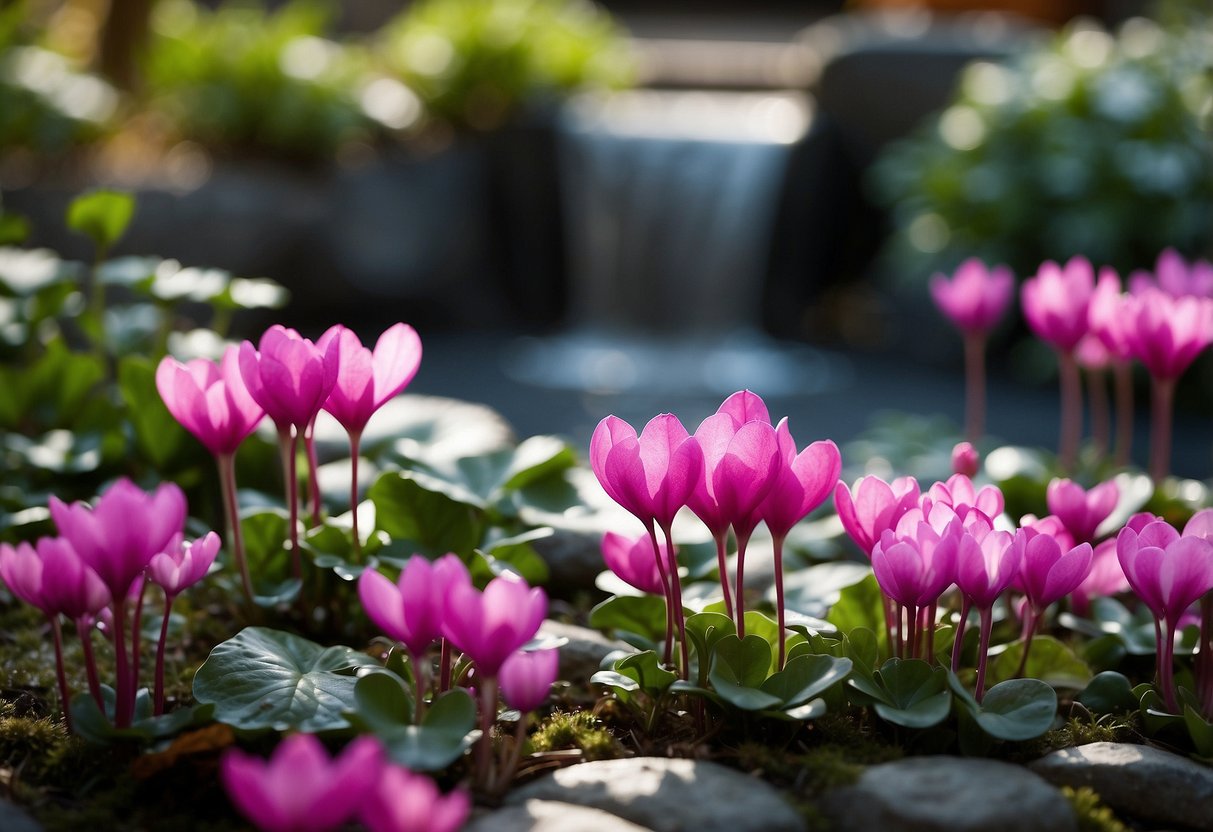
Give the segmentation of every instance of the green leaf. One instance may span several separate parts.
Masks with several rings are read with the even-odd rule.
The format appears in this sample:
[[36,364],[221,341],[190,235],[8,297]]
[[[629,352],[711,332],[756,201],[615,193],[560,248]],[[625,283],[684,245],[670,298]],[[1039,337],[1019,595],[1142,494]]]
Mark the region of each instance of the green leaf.
[[645,651],[630,655],[616,661],[614,667],[615,671],[635,681],[643,692],[654,698],[661,696],[677,678],[677,674],[661,666],[657,654],[653,651]]
[[743,640],[733,634],[720,639],[716,646],[709,678],[718,695],[735,706],[744,710],[760,710],[776,708],[784,703],[778,696],[761,690],[771,665],[771,647],[763,637],[748,634]]
[[788,662],[784,669],[767,678],[760,687],[763,691],[779,698],[784,708],[798,705],[818,695],[848,676],[852,668],[852,660],[822,655],[799,656]]
[[118,729],[112,725],[117,693],[110,686],[102,684],[101,689],[104,713],[90,694],[80,693],[73,697],[70,706],[74,733],[91,743],[105,745],[123,742],[146,742],[176,735],[187,728],[205,724],[213,719],[213,705],[202,704],[180,709],[158,716],[151,716],[152,704],[146,688],[140,690],[136,696],[134,720],[129,728]]
[[444,493],[428,490],[406,473],[391,472],[381,475],[367,493],[376,510],[376,521],[380,528],[392,537],[395,545],[404,547],[411,553],[417,551],[435,557],[451,551],[467,557],[482,539],[483,517],[474,506],[454,500]]
[[689,616],[685,623],[686,633],[694,648],[693,662],[697,665],[700,684],[706,684],[711,657],[719,640],[726,635],[735,635],[735,624],[726,614],[714,612],[703,612]]
[[291,633],[259,627],[248,627],[231,639],[215,647],[194,677],[193,692],[197,702],[215,704],[214,719],[242,730],[270,729],[315,732],[345,728],[349,724],[343,713],[354,708],[356,678],[350,673],[356,668],[376,664],[371,658],[347,647],[323,647]]
[[827,705],[825,701],[821,699],[814,699],[802,705],[782,711],[782,714],[790,719],[798,721],[809,721],[824,716],[827,712]]
[[241,522],[244,539],[246,556],[254,584],[255,601],[259,606],[270,607],[293,600],[301,590],[302,584],[301,580],[290,575],[291,566],[288,539],[289,516],[285,510],[278,508],[242,511]]
[[455,689],[439,695],[426,709],[420,724],[412,724],[412,699],[401,680],[390,672],[377,672],[361,677],[355,685],[355,707],[347,714],[351,720],[370,729],[383,743],[393,761],[414,770],[435,771],[445,768],[461,756],[481,735],[475,728],[477,712],[475,702],[463,689]]
[[947,672],[942,667],[932,667],[923,660],[890,658],[876,672],[866,673],[857,670],[848,681],[848,686],[860,696],[851,695],[857,704],[873,704],[879,717],[888,722],[905,727],[918,729],[930,727],[943,721],[950,713],[952,697],[948,690]]
[[1019,675],[1042,680],[1054,687],[1081,690],[1091,681],[1092,675],[1089,667],[1067,646],[1052,636],[1039,635],[1033,638],[1028,661],[1023,674],[1016,674],[1025,648],[1023,640],[1014,642],[995,658],[989,669],[990,682],[995,683],[1011,679]]
[[130,193],[108,190],[97,190],[77,197],[70,203],[67,214],[67,224],[70,229],[90,237],[99,251],[108,250],[123,236],[134,213],[135,199]]
[[[778,657],[778,644],[779,630],[778,623],[773,619],[758,611],[750,610],[745,613],[745,632],[747,637],[751,635],[761,637],[766,641],[770,648],[771,661],[767,671],[767,676],[777,671]],[[797,632],[788,635],[785,645],[785,649],[790,649],[806,640],[803,633]]]
[[838,600],[831,608],[825,619],[844,634],[850,634],[854,629],[864,628],[876,634],[881,656],[889,653],[886,640],[883,596],[874,575],[870,575],[859,582],[841,589]]
[[850,561],[835,561],[815,565],[789,573],[785,579],[785,603],[787,608],[809,616],[820,617],[827,615],[830,608],[838,603],[841,591],[862,581],[871,574],[870,566]]
[[613,632],[618,636],[633,643],[639,641],[645,648],[662,642],[666,633],[666,600],[657,596],[645,595],[641,596],[614,596],[598,604],[590,611],[589,624],[592,628]]
[[1116,671],[1104,671],[1095,676],[1090,683],[1074,698],[1092,712],[1097,714],[1120,713],[1137,710],[1140,701],[1133,693],[1131,684],[1126,677]]
[[27,218],[21,215],[9,212],[0,212],[0,246],[10,246],[23,244],[31,232],[31,225]]
[[1185,704],[1183,716],[1186,728],[1198,754],[1206,758],[1213,757],[1213,723],[1204,719],[1191,704]]
[[132,355],[120,359],[118,367],[119,388],[127,407],[127,416],[133,425],[139,445],[155,467],[163,468],[180,446],[185,436],[185,431],[169,412],[161,399],[155,384],[156,367],[150,360],[141,356]]
[[1043,681],[1028,678],[1007,680],[987,690],[981,704],[977,702],[954,674],[949,672],[948,679],[957,700],[970,714],[978,726],[987,734],[997,739],[1013,741],[1021,741],[1038,737],[1050,728],[1056,715],[1057,697],[1053,688]]

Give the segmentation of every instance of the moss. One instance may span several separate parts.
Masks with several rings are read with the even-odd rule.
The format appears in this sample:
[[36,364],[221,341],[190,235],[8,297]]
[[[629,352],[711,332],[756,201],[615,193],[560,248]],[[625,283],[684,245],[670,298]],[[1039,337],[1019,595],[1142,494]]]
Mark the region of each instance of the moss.
[[1007,757],[1010,761],[1023,762],[1037,758],[1054,750],[1101,742],[1139,742],[1135,716],[1130,715],[1105,715],[1096,720],[1072,717],[1063,725],[1047,732],[1037,739],[1017,746]]
[[1129,832],[1129,828],[1116,817],[1110,808],[1103,804],[1098,794],[1088,786],[1075,789],[1068,787],[1062,787],[1062,793],[1072,805],[1077,818],[1079,832]]
[[530,739],[533,749],[538,752],[577,748],[581,750],[586,760],[599,760],[620,757],[622,752],[619,744],[610,731],[600,725],[592,713],[585,711],[571,713],[556,711],[532,734]]
[[44,717],[15,716],[16,707],[11,703],[1,703],[0,708],[0,763],[21,771],[24,778],[40,782],[46,778],[56,756],[69,739],[65,726],[58,720]]

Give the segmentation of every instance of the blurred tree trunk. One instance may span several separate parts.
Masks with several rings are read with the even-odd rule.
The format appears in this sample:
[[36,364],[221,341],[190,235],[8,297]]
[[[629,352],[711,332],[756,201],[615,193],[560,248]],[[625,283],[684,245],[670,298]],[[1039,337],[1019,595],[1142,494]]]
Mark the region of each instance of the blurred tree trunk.
[[101,72],[113,83],[123,89],[133,89],[139,84],[138,64],[147,44],[150,14],[155,0],[110,0],[108,12],[100,38],[99,49],[99,64]]

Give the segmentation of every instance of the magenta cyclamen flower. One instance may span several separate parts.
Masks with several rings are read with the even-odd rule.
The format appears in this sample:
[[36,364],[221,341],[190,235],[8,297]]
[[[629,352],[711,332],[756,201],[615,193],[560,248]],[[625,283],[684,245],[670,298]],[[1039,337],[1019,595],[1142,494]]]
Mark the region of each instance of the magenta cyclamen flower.
[[1125,303],[1124,312],[1127,318],[1126,336],[1130,353],[1144,364],[1153,377],[1161,379],[1175,379],[1182,375],[1196,358],[1213,340],[1213,299],[1191,296],[1176,298],[1159,289],[1148,288],[1130,297]]
[[148,574],[151,580],[163,588],[166,594],[174,596],[200,581],[208,572],[215,560],[220,547],[220,538],[213,531],[192,542],[184,541],[179,534],[164,551],[154,556],[149,563]]
[[1090,334],[1094,335],[1106,349],[1111,357],[1119,361],[1125,361],[1131,358],[1127,335],[1127,318],[1126,305],[1128,298],[1122,293],[1121,282],[1116,272],[1109,268],[1102,268],[1091,296],[1088,311],[1088,322]]
[[278,426],[280,431],[289,426],[295,426],[301,433],[321,409],[336,384],[340,363],[341,340],[332,338],[323,350],[294,330],[275,324],[263,334],[257,347],[247,340],[240,345],[239,370],[250,394]]
[[930,514],[930,505],[935,504],[943,505],[952,509],[959,518],[964,519],[971,509],[976,509],[989,518],[994,518],[1002,514],[1005,504],[1004,495],[996,485],[988,485],[978,489],[969,477],[961,474],[955,474],[945,482],[933,484],[921,503],[925,512]]
[[508,706],[524,713],[537,709],[547,700],[552,684],[556,681],[559,667],[559,652],[556,647],[531,651],[519,651],[508,657],[501,667],[499,683],[502,695]]
[[1070,596],[1071,607],[1075,614],[1085,616],[1089,614],[1091,603],[1094,599],[1107,597],[1128,591],[1130,587],[1118,560],[1116,541],[1112,537],[1095,546],[1093,551],[1092,564],[1089,574]]
[[1012,272],[1005,266],[989,267],[979,259],[972,258],[962,262],[950,280],[945,274],[935,274],[930,281],[930,292],[937,307],[962,331],[968,333],[984,333],[991,329],[1004,314],[1013,296],[1015,284]]
[[824,502],[830,494],[832,486],[837,483],[841,468],[841,458],[837,446],[830,440],[815,441],[798,453],[786,419],[781,420],[776,430],[779,446],[780,461],[773,487],[758,511],[773,536],[785,537],[793,526]]
[[228,795],[239,810],[263,832],[326,832],[337,828],[353,817],[366,803],[384,771],[383,752],[377,740],[369,735],[355,739],[337,758],[331,758],[319,740],[309,734],[294,734],[283,740],[268,761],[247,755],[237,749],[230,749],[222,759],[221,776]]
[[951,457],[952,469],[955,474],[971,478],[977,475],[980,465],[980,456],[972,444],[968,442],[961,442],[954,446]]
[[449,554],[432,563],[422,555],[414,555],[406,563],[395,584],[376,570],[368,569],[359,577],[359,597],[368,616],[386,635],[403,644],[414,659],[423,655],[433,642],[442,636],[445,611],[451,589],[457,584],[471,588],[471,580],[466,568],[456,555]]
[[547,612],[547,598],[542,588],[531,588],[523,579],[511,574],[506,574],[491,580],[482,593],[469,584],[455,583],[448,591],[443,630],[445,634],[458,649],[474,661],[479,673],[487,677],[496,677],[505,659],[524,645],[535,635]]
[[1093,554],[1091,544],[1083,542],[1065,552],[1054,537],[1031,528],[1021,528],[1015,532],[1013,544],[1021,561],[1019,583],[1035,612],[1040,613],[1049,606],[1074,591],[1086,577],[1090,570]]
[[964,521],[964,532],[961,537],[957,560],[956,583],[961,592],[971,604],[979,609],[985,609],[993,606],[999,595],[1008,588],[1018,575],[1021,553],[1012,546],[1013,537],[1011,533],[994,529],[990,518],[974,510],[968,514]]
[[911,477],[900,478],[888,483],[876,476],[864,476],[850,489],[841,481],[836,484],[834,492],[835,505],[840,519],[847,533],[865,555],[869,556],[885,531],[896,527],[898,522],[906,512],[917,505],[920,497],[920,490],[917,481]]
[[183,364],[169,356],[161,360],[156,373],[156,386],[161,397],[172,416],[216,456],[233,454],[262,419],[265,411],[250,395],[239,371],[238,347],[229,346],[219,365],[204,359],[195,359]]
[[956,520],[940,535],[927,522],[901,523],[896,531],[886,531],[872,553],[872,567],[883,593],[899,604],[913,608],[927,606],[937,601],[940,596],[955,580],[959,542],[962,531],[961,521]]
[[13,594],[26,603],[39,609],[47,616],[65,615],[72,620],[94,615],[110,603],[110,592],[94,571],[84,563],[67,540],[60,538],[41,538],[33,545],[23,542],[14,547],[0,542],[0,576]]
[[1145,271],[1135,272],[1131,277],[1132,291],[1136,294],[1150,287],[1156,286],[1173,297],[1213,297],[1213,264],[1203,259],[1194,261],[1189,264],[1174,248],[1167,248],[1158,255],[1153,275]]
[[186,502],[182,490],[173,483],[163,483],[150,495],[123,477],[116,482],[90,507],[83,503],[66,504],[53,496],[50,501],[50,512],[62,536],[69,541],[82,560],[94,570],[109,589],[115,601],[125,599],[134,581],[144,572],[152,558],[166,548],[174,536],[182,531],[186,516]]
[[[661,575],[653,550],[653,542],[646,532],[636,537],[629,537],[608,531],[602,538],[601,548],[605,564],[615,575],[630,585],[643,592],[656,595],[664,595],[664,590]],[[666,566],[667,571],[674,568],[674,560],[664,542],[659,542],[658,547]]]
[[1050,260],[1041,265],[1036,276],[1025,281],[1022,288],[1022,306],[1027,323],[1034,333],[1060,351],[1072,352],[1089,328],[1088,311],[1095,284],[1093,267],[1087,259],[1079,256],[1071,259],[1063,267]]
[[699,479],[689,497],[687,504],[715,536],[726,533],[730,525],[748,519],[772,488],[779,463],[779,443],[770,422],[752,421],[738,425],[732,415],[726,412],[718,412],[701,423],[693,437],[702,451],[705,475]]
[[655,521],[663,527],[671,524],[675,515],[687,502],[704,473],[703,453],[699,445],[688,433],[676,417],[670,414],[663,414],[651,419],[639,436],[629,424],[614,416],[608,416],[595,428],[590,447],[591,467],[608,495],[647,525]]
[[1117,554],[1127,580],[1134,591],[1159,619],[1174,625],[1188,608],[1213,588],[1213,543],[1202,537],[1181,535],[1165,521],[1160,520],[1147,525],[1138,532],[1130,528],[1122,529],[1117,538]]
[[370,832],[455,832],[462,827],[470,812],[471,802],[465,791],[457,790],[443,796],[430,778],[395,766],[390,766],[384,769],[375,787],[371,789],[359,813],[359,818]]
[[421,341],[414,329],[403,323],[397,323],[382,333],[372,351],[364,347],[356,334],[342,325],[335,325],[324,333],[316,343],[316,349],[325,354],[331,342],[339,341],[339,370],[336,382],[322,407],[331,414],[351,433],[359,433],[364,429],[372,414],[404,389],[414,377],[419,367],[422,354]]
[[1059,519],[1076,541],[1093,542],[1097,528],[1114,510],[1119,500],[1119,488],[1114,480],[1108,480],[1088,490],[1068,479],[1053,479],[1049,484],[1046,495],[1049,511]]

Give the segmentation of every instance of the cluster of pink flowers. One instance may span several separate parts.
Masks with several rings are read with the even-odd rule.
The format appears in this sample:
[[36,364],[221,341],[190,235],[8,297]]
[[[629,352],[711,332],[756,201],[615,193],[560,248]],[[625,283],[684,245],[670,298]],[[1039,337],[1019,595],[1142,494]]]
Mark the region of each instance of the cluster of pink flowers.
[[526,714],[544,703],[558,674],[558,648],[527,650],[522,649],[534,638],[547,613],[547,598],[542,588],[532,588],[521,578],[509,572],[490,581],[482,591],[477,591],[463,562],[455,554],[448,554],[433,562],[418,554],[408,560],[395,583],[375,570],[366,570],[359,579],[359,594],[366,613],[381,631],[404,646],[409,656],[416,687],[416,719],[420,721],[433,670],[429,654],[436,642],[441,644],[436,690],[442,693],[461,680],[452,678],[452,647],[471,663],[465,674],[474,669],[482,729],[478,775],[487,783],[490,765],[491,731],[496,718],[498,686],[507,705]]
[[308,734],[293,734],[282,741],[267,762],[234,749],[227,751],[222,761],[222,780],[233,803],[263,832],[329,832],[356,818],[371,832],[453,832],[462,826],[470,811],[470,797],[460,789],[443,796],[431,779],[388,762],[377,739],[365,735],[353,741],[336,758],[331,758],[319,740]]
[[[1082,407],[1080,364],[1093,374],[1092,400],[1097,422],[1105,423],[1102,372],[1110,366],[1116,374],[1118,408],[1117,462],[1127,462],[1131,440],[1132,398],[1130,362],[1140,361],[1153,378],[1155,403],[1149,469],[1156,482],[1166,476],[1169,467],[1171,408],[1175,382],[1213,340],[1213,264],[1202,261],[1189,264],[1172,249],[1160,254],[1153,274],[1139,270],[1130,276],[1130,292],[1122,292],[1121,278],[1111,268],[1100,269],[1098,276],[1089,260],[1076,256],[1063,265],[1047,261],[1021,288],[1022,311],[1031,330],[1058,353],[1062,388],[1062,426],[1059,456],[1063,470],[1073,467],[1081,433]],[[978,261],[966,261],[951,279],[936,274],[930,288],[938,306],[970,339],[983,337],[1010,302],[1009,273],[1003,268],[987,269]],[[1105,427],[1097,427],[1097,441],[1106,445]],[[974,395],[971,371],[970,396]]]
[[170,357],[163,358],[156,375],[157,388],[169,412],[216,457],[229,527],[246,597],[252,598],[252,584],[243,553],[236,499],[234,455],[241,444],[267,414],[275,423],[282,447],[286,500],[291,516],[289,529],[293,567],[298,577],[302,570],[298,546],[298,500],[295,459],[300,438],[307,444],[314,519],[318,521],[319,504],[312,433],[319,411],[327,411],[348,431],[352,457],[351,498],[354,544],[358,545],[357,510],[357,460],[361,435],[373,414],[408,385],[420,367],[421,342],[413,328],[399,322],[381,334],[373,351],[364,347],[354,333],[342,325],[333,326],[314,343],[294,330],[275,324],[262,335],[257,346],[245,340],[238,348],[230,346],[218,364],[199,358],[183,364]]
[[[849,536],[871,560],[873,571],[886,598],[888,644],[898,655],[933,660],[932,641],[940,598],[954,585],[961,597],[960,621],[952,657],[952,670],[959,669],[964,632],[970,610],[977,609],[980,619],[977,695],[982,696],[994,604],[1008,590],[1020,594],[1025,617],[1025,642],[1019,672],[1026,666],[1032,637],[1049,607],[1069,595],[1076,608],[1093,598],[1132,589],[1159,621],[1158,655],[1159,687],[1170,708],[1178,711],[1172,671],[1174,635],[1183,616],[1191,614],[1193,605],[1213,592],[1213,509],[1199,513],[1181,534],[1163,520],[1146,513],[1135,515],[1119,533],[1096,545],[1098,529],[1115,509],[1119,495],[1114,481],[1087,490],[1068,480],[1053,480],[1046,493],[1050,514],[1043,518],[1023,517],[1017,529],[1002,520],[1004,499],[995,485],[977,489],[968,477],[958,473],[944,483],[935,483],[924,493],[911,477],[887,483],[877,477],[864,477],[851,488],[839,482],[834,494],[839,516]],[[1213,696],[1207,653],[1197,666],[1200,697]]]
[[[791,528],[826,500],[841,468],[839,449],[830,440],[815,442],[799,452],[785,418],[773,426],[763,399],[746,390],[729,396],[691,435],[674,415],[662,414],[650,421],[638,436],[632,426],[612,415],[597,426],[590,444],[590,465],[607,494],[643,523],[646,534],[638,538],[607,538],[603,551],[609,565],[626,581],[645,590],[658,589],[667,599],[666,663],[670,663],[674,628],[678,625],[684,675],[690,662],[682,612],[681,588],[671,528],[677,511],[687,506],[703,521],[715,539],[722,590],[727,611],[736,624],[739,635],[744,635],[744,558],[749,539],[759,524],[765,522],[774,540],[777,605],[783,634],[782,547]],[[736,580],[732,587],[726,556],[730,529],[737,542]],[[665,548],[657,538],[657,528],[664,532]],[[785,660],[781,635],[779,661]]]
[[49,510],[61,536],[13,546],[0,543],[0,574],[13,595],[44,612],[51,626],[55,646],[60,696],[65,715],[70,726],[70,697],[63,665],[60,619],[63,615],[74,621],[84,649],[90,692],[103,714],[106,707],[92,650],[92,631],[99,622],[113,645],[116,661],[114,724],[126,728],[132,722],[139,677],[139,643],[146,588],[149,581],[161,587],[166,598],[155,672],[155,713],[163,710],[164,651],[171,605],[176,596],[206,575],[217,555],[220,540],[212,531],[196,541],[185,542],[182,535],[187,512],[185,496],[175,484],[162,484],[150,495],[126,479],[119,479],[92,506],[82,503],[66,504],[52,496]]

